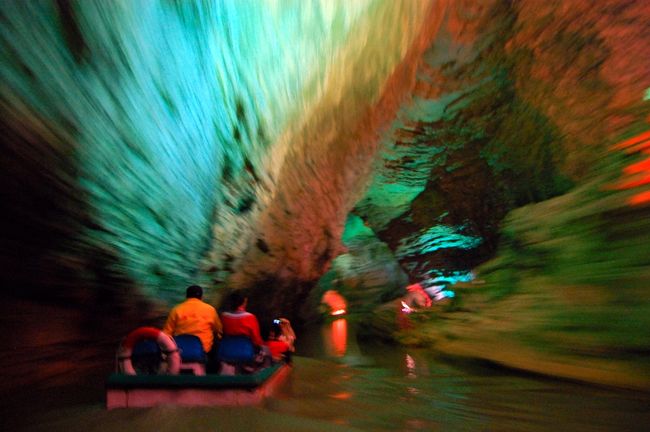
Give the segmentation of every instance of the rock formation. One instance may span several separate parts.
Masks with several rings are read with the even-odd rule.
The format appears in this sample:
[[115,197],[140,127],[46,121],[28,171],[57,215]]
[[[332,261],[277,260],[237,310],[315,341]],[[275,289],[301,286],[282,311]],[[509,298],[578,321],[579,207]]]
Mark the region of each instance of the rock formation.
[[[156,321],[169,305],[181,299],[187,284],[202,283],[215,304],[226,290],[248,288],[254,295],[253,310],[265,317],[278,314],[299,318],[310,295],[328,289],[333,278],[341,278],[354,304],[370,309],[398,295],[408,282],[454,280],[495,256],[510,270],[489,271],[486,299],[501,277],[509,277],[503,298],[529,292],[531,284],[509,283],[532,269],[546,275],[551,269],[540,263],[550,257],[561,268],[579,266],[595,276],[588,285],[605,297],[615,296],[624,275],[597,269],[606,261],[599,250],[613,243],[619,256],[643,256],[648,211],[640,143],[611,150],[613,144],[644,132],[650,105],[650,4],[626,0],[579,1],[336,1],[319,3],[200,1],[99,2],[81,1],[22,2],[14,0],[0,6],[0,128],[0,192],[5,204],[0,216],[2,309],[15,336],[13,359],[43,345],[76,344],[106,330],[111,344],[130,326]],[[636,302],[630,302],[629,325],[607,327],[608,342],[641,322],[647,308],[647,261],[639,258],[627,267]],[[564,302],[550,321],[563,325],[579,315],[592,324],[623,312],[606,301],[585,315]],[[36,337],[41,327],[24,325],[40,314],[61,318],[50,340]],[[543,286],[577,286],[571,274],[557,273]],[[647,340],[633,337],[624,352],[646,352]],[[524,323],[528,305],[518,309]],[[562,344],[544,335],[546,344]]]

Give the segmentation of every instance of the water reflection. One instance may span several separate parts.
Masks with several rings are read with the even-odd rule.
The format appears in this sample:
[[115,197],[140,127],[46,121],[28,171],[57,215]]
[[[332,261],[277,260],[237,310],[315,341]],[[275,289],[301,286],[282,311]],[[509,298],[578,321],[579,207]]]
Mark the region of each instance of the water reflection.
[[323,342],[325,346],[326,352],[329,357],[344,357],[347,351],[348,330],[347,319],[341,318],[333,321],[329,326],[327,325],[323,326]]
[[413,379],[417,378],[415,360],[409,354],[405,354],[405,363],[407,371],[407,377]]
[[[164,407],[107,411],[103,407],[101,397],[84,392],[68,389],[52,391],[48,399],[41,393],[20,404],[30,414],[20,415],[15,410],[0,413],[0,420],[7,420],[7,415],[20,421],[1,430],[57,432],[114,432],[126,430],[149,431],[215,430],[250,431],[264,430],[307,431],[365,430],[370,431],[541,431],[555,430],[586,431],[623,431],[648,430],[644,425],[650,424],[650,396],[642,394],[602,389],[564,382],[530,377],[476,365],[459,365],[454,362],[442,362],[425,351],[382,345],[356,344],[354,324],[342,319],[326,324],[309,334],[301,333],[294,369],[287,384],[261,407],[228,407],[194,408]],[[353,360],[361,356],[368,360],[361,366]],[[96,386],[100,387],[103,380],[99,379]]]
[[[650,423],[649,397],[643,394],[603,389],[560,381],[524,376],[513,372],[472,364],[456,365],[438,360],[427,351],[380,345],[357,344],[353,323],[346,322],[347,352],[338,362],[320,370],[318,377],[308,378],[309,384],[302,380],[295,382],[288,399],[298,398],[304,401],[316,398],[314,409],[307,408],[310,417],[325,420],[337,425],[346,425],[364,430],[382,431],[397,430],[469,430],[545,431],[554,429],[578,431],[600,431],[645,430],[640,425]],[[328,347],[321,355],[334,358],[334,323],[327,323],[321,330],[323,345]],[[350,360],[360,356],[368,360],[361,364]],[[307,370],[295,370],[294,379]],[[324,400],[314,393],[322,392]]]
[[[412,356],[407,353],[405,356],[406,376],[409,380],[410,379],[414,380],[418,378],[416,371],[416,363]],[[416,387],[411,386],[407,386],[406,391],[411,394],[416,395],[420,392]]]

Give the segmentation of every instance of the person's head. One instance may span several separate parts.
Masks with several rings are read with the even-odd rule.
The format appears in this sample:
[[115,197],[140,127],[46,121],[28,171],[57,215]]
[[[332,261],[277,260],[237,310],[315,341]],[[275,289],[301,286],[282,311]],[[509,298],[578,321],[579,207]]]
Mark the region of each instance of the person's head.
[[229,297],[229,304],[230,310],[236,310],[241,307],[246,307],[248,298],[245,294],[240,291],[233,291]]
[[203,288],[197,285],[192,285],[187,288],[186,292],[186,296],[188,299],[191,298],[202,299],[203,295]]

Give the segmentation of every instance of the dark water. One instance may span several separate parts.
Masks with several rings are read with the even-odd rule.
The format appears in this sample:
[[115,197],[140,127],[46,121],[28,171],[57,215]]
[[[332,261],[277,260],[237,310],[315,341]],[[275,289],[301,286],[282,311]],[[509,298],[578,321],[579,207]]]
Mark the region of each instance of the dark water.
[[347,430],[382,431],[641,431],[650,429],[650,396],[636,393],[612,390],[512,373],[484,366],[462,365],[440,360],[422,351],[375,345],[357,345],[352,330],[345,321],[337,321],[300,336],[300,357],[296,358],[294,371],[285,386],[262,406],[249,408],[194,408],[164,407],[107,411],[103,407],[103,374],[91,382],[55,387],[15,402],[11,411],[3,410],[3,430],[58,431],[236,431],[243,430],[324,431]]

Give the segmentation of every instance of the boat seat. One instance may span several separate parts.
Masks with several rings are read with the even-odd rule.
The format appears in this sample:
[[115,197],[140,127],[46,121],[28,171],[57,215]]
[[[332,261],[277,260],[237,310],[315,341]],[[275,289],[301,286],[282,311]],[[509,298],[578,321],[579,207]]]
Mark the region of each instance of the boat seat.
[[219,345],[217,356],[220,362],[222,375],[233,375],[241,372],[243,367],[253,364],[256,358],[256,349],[250,338],[243,336],[224,336]]
[[218,356],[219,360],[229,363],[245,363],[253,361],[255,359],[256,351],[252,342],[248,337],[242,336],[224,336],[220,343],[218,351]]
[[202,376],[206,375],[206,367],[207,357],[204,351],[201,341],[197,336],[188,334],[173,336],[181,356],[181,360],[180,369],[181,373],[186,372],[191,372],[193,375]]

